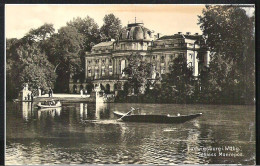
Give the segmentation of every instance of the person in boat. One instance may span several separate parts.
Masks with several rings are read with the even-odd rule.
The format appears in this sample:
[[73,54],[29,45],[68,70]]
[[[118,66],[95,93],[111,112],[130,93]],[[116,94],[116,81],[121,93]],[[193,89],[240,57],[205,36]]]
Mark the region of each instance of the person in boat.
[[129,115],[136,114],[140,114],[140,108],[135,108],[131,107],[130,111],[132,111],[127,114]]

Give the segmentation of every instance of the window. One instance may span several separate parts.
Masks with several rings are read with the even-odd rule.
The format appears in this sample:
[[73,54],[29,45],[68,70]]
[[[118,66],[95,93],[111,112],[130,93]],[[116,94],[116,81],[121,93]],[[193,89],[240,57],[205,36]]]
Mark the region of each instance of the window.
[[105,60],[103,58],[102,63],[103,66],[105,64]]
[[113,73],[112,66],[109,66],[109,75],[112,75]]
[[191,53],[190,55],[189,53],[189,57],[191,60],[193,55]]
[[102,67],[101,73],[103,77],[105,74],[105,67]]
[[161,56],[161,61],[164,61],[164,56]]
[[121,44],[121,50],[125,50],[125,44]]
[[88,72],[88,76],[91,76],[91,69],[89,69]]
[[109,63],[111,64],[112,63],[112,59],[109,59]]
[[96,65],[99,61],[100,60],[95,60]]
[[152,60],[155,60],[155,56],[151,57],[154,59]]
[[120,69],[122,75],[124,68],[125,70],[126,64],[126,60],[122,60],[120,64]]
[[88,61],[88,64],[92,63],[90,62],[92,61]]
[[95,69],[95,78],[98,78],[99,72],[99,70],[97,69]]

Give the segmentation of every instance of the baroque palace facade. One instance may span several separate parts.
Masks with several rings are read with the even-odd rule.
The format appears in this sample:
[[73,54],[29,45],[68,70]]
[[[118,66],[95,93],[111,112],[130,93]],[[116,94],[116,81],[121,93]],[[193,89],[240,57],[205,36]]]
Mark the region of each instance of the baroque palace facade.
[[94,86],[101,85],[101,88],[107,92],[114,92],[118,90],[122,90],[125,82],[127,81],[127,77],[123,72],[124,68],[128,65],[127,57],[133,54],[139,54],[143,56],[143,60],[153,65],[154,69],[162,75],[169,72],[169,66],[174,58],[181,56],[185,57],[188,65],[193,67],[193,75],[198,76],[203,67],[209,65],[210,58],[208,49],[205,46],[205,39],[197,33],[193,34],[187,32],[183,35],[180,31],[176,34],[168,36],[162,36],[158,33],[155,33],[144,26],[144,23],[131,23],[124,29],[120,32],[119,39],[100,43],[92,47],[91,52],[86,52],[85,59],[85,81],[81,82],[78,80],[74,82],[71,78],[70,85],[70,93],[78,93],[82,89],[89,92],[92,88],[90,84],[93,82]]

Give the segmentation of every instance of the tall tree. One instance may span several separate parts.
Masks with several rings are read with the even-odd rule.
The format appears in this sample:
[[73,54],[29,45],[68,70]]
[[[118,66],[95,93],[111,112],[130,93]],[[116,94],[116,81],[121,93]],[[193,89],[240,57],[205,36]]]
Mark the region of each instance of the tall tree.
[[72,27],[76,29],[78,33],[80,33],[83,37],[84,42],[83,44],[83,48],[82,50],[84,55],[85,51],[90,51],[93,45],[98,44],[100,41],[101,37],[98,25],[93,19],[88,16],[84,18],[82,18],[78,17],[73,19],[73,20],[68,22],[67,25],[68,27]]
[[122,21],[113,14],[107,14],[109,15],[105,15],[104,20],[103,18],[104,23],[100,30],[102,35],[102,38],[105,39],[117,39],[119,36],[119,34],[122,28],[121,22]]
[[58,92],[67,92],[69,87],[69,80],[71,75],[73,74],[82,72],[84,69],[81,62],[80,55],[81,50],[82,52],[84,42],[84,38],[83,38],[82,34],[78,33],[77,29],[73,27],[67,26],[66,26],[59,29],[57,34],[55,34],[48,40],[49,42],[48,51],[48,58],[51,63],[55,65],[54,71],[58,74],[57,83],[55,87]]
[[40,26],[40,27],[35,29],[31,29],[24,37],[25,38],[28,40],[31,40],[36,42],[40,41],[44,41],[49,38],[54,34],[55,30],[53,26],[53,24],[49,24],[45,23],[44,25]]
[[[84,44],[83,42],[83,47],[79,53],[80,58],[81,62],[80,61],[83,70],[85,67],[85,53],[86,51],[90,51],[93,45],[98,44],[101,40],[101,36],[98,24],[93,19],[88,16],[84,18],[82,18],[78,17],[73,19],[74,20],[68,22],[67,25],[68,27],[72,27],[76,29],[77,31],[83,38]],[[82,72],[78,72],[75,76],[76,77],[82,81],[84,80],[85,76],[84,70],[80,71]]]
[[[254,77],[254,52],[251,51],[254,50],[254,17],[251,18],[247,15],[245,10],[237,6],[206,6],[201,17],[199,15],[199,23],[205,37],[207,37],[207,44],[212,54],[212,60],[210,66],[210,79],[211,86],[216,87],[214,91],[215,94],[222,102],[227,101],[235,103],[241,103],[251,101],[253,101],[254,95]],[[250,92],[250,96],[248,96],[248,89]]]
[[171,97],[176,99],[177,102],[188,102],[191,98],[194,93],[195,89],[194,82],[194,78],[192,68],[187,66],[187,61],[185,57],[180,55],[176,58],[172,60],[172,65],[169,66],[169,71],[170,71],[166,76],[165,80],[163,83],[162,89],[165,93],[162,94],[167,94],[167,92],[172,95]]
[[8,65],[7,70],[7,78],[10,85],[7,85],[7,89],[11,89],[15,93],[17,94],[24,84],[28,83],[31,90],[35,91],[39,87],[46,89],[49,87],[53,87],[56,78],[56,74],[53,72],[54,66],[47,60],[47,56],[41,52],[39,47],[39,43],[28,40],[24,38],[18,40],[7,40],[7,61]]
[[151,78],[152,70],[152,66],[151,64],[144,61],[143,60],[143,56],[137,53],[132,53],[128,58],[128,65],[124,70],[125,74],[127,74],[129,79],[128,78],[129,87],[132,89],[134,89],[134,93],[139,94],[144,94],[146,87],[148,83],[148,78]]

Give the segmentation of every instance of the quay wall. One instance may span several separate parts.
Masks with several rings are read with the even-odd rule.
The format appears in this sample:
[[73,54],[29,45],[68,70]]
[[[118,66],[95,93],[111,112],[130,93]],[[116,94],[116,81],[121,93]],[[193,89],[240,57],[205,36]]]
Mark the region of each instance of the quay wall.
[[96,98],[95,96],[91,94],[92,95],[87,94],[89,95],[81,95],[83,96],[76,94],[53,94],[52,98],[47,95],[38,96],[34,98],[34,101],[38,101],[36,102],[42,101],[57,100],[71,102],[96,102]]

